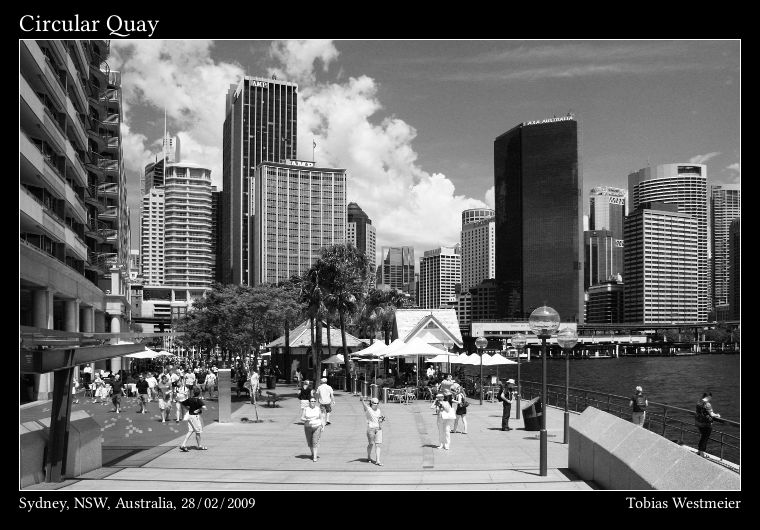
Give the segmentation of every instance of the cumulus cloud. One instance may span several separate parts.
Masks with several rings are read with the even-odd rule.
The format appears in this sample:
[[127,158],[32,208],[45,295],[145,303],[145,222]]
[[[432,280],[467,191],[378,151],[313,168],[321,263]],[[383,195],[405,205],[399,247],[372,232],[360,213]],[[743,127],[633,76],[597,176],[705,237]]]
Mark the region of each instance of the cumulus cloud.
[[338,51],[330,40],[292,40],[290,41],[279,41],[272,44],[269,51],[270,57],[278,62],[279,66],[269,67],[269,75],[276,75],[281,78],[300,83],[310,83],[315,81],[314,62],[319,59],[322,63],[324,72],[328,70],[329,63],[338,57]]
[[496,208],[495,207],[495,188],[496,187],[492,186],[486,191],[485,198],[485,202],[488,207],[492,209]]
[[699,155],[694,156],[690,158],[689,162],[695,164],[704,164],[711,159],[721,154],[720,152],[710,152],[710,153]]
[[727,170],[736,171],[734,172],[740,173],[740,163],[733,163],[726,167]]

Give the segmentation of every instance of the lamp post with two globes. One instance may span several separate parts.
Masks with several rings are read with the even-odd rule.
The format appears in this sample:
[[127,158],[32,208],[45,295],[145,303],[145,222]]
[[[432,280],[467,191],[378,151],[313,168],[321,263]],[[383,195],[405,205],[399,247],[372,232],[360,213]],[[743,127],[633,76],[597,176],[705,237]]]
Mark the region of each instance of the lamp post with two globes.
[[569,440],[569,385],[570,355],[573,348],[578,343],[578,337],[576,332],[569,328],[565,328],[557,334],[557,341],[565,353],[566,361],[566,378],[565,399],[564,422],[564,438],[563,443],[567,444]]
[[475,345],[479,352],[480,356],[480,406],[483,402],[483,353],[488,343],[487,339],[480,335],[475,341]]
[[541,306],[533,311],[530,316],[528,324],[531,330],[542,342],[542,375],[541,408],[540,449],[540,476],[547,476],[547,442],[546,419],[547,395],[547,356],[546,341],[558,328],[560,324],[560,317],[556,310],[547,306]]

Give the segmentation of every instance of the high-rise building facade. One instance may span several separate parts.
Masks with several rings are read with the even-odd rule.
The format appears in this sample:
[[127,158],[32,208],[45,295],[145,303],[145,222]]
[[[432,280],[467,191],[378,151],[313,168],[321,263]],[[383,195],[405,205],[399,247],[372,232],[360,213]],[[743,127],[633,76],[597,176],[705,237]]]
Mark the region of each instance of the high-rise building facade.
[[591,189],[589,200],[590,204],[589,213],[589,230],[609,230],[616,239],[623,239],[623,225],[626,212],[627,192],[625,189],[608,186],[599,186]]
[[637,208],[626,217],[624,232],[625,236],[624,291],[624,316],[626,322],[650,324],[663,323],[695,323],[699,321],[699,250],[698,245],[699,221],[689,214],[678,212],[678,205],[671,203],[654,202],[650,203],[639,203]]
[[471,301],[471,322],[486,321],[492,321],[498,318],[498,304],[497,302],[499,290],[496,280],[488,279],[483,281],[469,290],[472,296]]
[[225,119],[223,129],[223,191],[222,234],[224,238],[221,250],[221,276],[224,283],[253,284],[254,272],[252,268],[254,259],[253,238],[254,193],[255,177],[258,165],[263,162],[279,163],[286,159],[295,159],[297,151],[297,84],[273,79],[244,76],[237,85],[232,85],[227,94]]
[[495,247],[495,220],[492,216],[480,220],[463,224],[461,232],[462,267],[462,290],[466,291],[486,279],[494,279],[496,274]]
[[537,307],[546,304],[558,311],[563,322],[583,322],[582,231],[582,181],[578,150],[578,126],[574,116],[526,122],[497,137],[494,142],[496,279],[502,292],[498,298],[500,317],[524,319]]
[[376,271],[376,232],[371,220],[368,216],[357,203],[352,202],[347,204],[347,222],[346,241],[352,244],[365,254],[369,263],[369,275],[375,275]]
[[455,285],[461,283],[461,249],[459,244],[452,247],[441,247],[437,249],[426,251],[420,261],[419,286],[419,297],[417,301],[419,308],[434,309],[444,307],[455,293]]
[[274,283],[288,279],[294,275],[300,275],[312,265],[324,247],[345,242],[346,226],[346,169],[316,167],[313,162],[287,160],[283,163],[267,162],[260,164],[255,177],[256,214],[254,221],[254,269],[253,284]]
[[730,320],[740,320],[740,290],[741,280],[740,253],[740,217],[732,221],[729,230],[729,238],[728,242],[729,252],[729,279],[728,302],[729,309],[728,314]]
[[603,282],[589,287],[587,292],[588,298],[586,305],[586,311],[585,324],[614,324],[624,322],[624,286],[620,278]]
[[212,214],[211,223],[212,249],[213,274],[214,282],[220,282],[220,267],[218,267],[219,254],[218,250],[220,247],[221,229],[220,214],[222,192],[218,190],[216,186],[212,186],[211,191],[211,200]]
[[[697,221],[697,232],[695,240],[698,252],[698,321],[706,322],[710,308],[708,247],[707,190],[707,175],[706,166],[702,164],[685,164],[673,163],[644,168],[628,175],[630,206],[631,210],[639,209],[641,204],[649,202],[660,202],[676,204],[679,212],[691,215]],[[627,285],[628,279],[624,274],[623,278]]]
[[462,226],[464,229],[464,226],[471,223],[475,223],[487,219],[493,219],[495,216],[495,210],[488,208],[477,208],[475,209],[467,209],[462,212]]
[[[129,282],[130,262],[130,226],[121,138],[122,105],[120,73],[109,68],[109,42],[102,40],[20,40],[19,46],[19,319],[22,326],[78,332],[121,332],[131,318]],[[22,394],[37,399],[48,399],[52,390],[52,373],[34,377],[33,385],[23,389]],[[111,370],[120,368],[120,357],[111,361]]]
[[167,135],[163,140],[162,154],[156,155],[155,161],[145,165],[144,174],[143,193],[148,193],[151,188],[156,187],[160,187],[164,185],[164,163],[168,164],[181,162],[180,141],[178,137]]
[[165,190],[161,187],[153,187],[143,196],[141,214],[141,269],[144,285],[153,286],[164,286],[164,273],[165,267],[164,254],[165,236],[164,232],[165,226]]
[[622,231],[620,238],[614,237],[611,230],[590,230],[584,232],[584,289],[588,290],[590,286],[607,282],[611,278],[623,273],[623,246]]
[[711,274],[713,298],[712,303],[714,308],[728,304],[729,280],[729,231],[732,222],[741,215],[741,203],[740,186],[736,185],[711,185],[710,204],[711,248],[712,257],[711,266]]
[[403,246],[401,247],[382,247],[381,254],[381,261],[378,266],[377,275],[377,281],[378,287],[385,285],[392,289],[400,290],[410,295],[411,298],[417,300],[415,277],[414,248],[410,246]]

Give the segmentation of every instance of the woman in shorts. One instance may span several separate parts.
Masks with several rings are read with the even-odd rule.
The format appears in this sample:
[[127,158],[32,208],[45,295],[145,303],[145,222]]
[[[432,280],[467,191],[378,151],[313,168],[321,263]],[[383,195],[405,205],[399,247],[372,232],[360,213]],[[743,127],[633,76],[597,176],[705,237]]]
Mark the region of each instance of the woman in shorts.
[[307,443],[310,449],[313,462],[317,462],[319,444],[323,426],[322,423],[320,408],[316,406],[317,404],[315,397],[311,397],[306,408],[302,409],[301,419],[304,423],[304,430]]
[[161,418],[162,418],[162,424],[169,420],[170,408],[171,408],[172,390],[171,384],[167,374],[162,374],[159,378],[156,388],[158,395],[158,400]]
[[[364,400],[361,400],[365,410],[367,424],[367,437],[368,441],[367,452],[367,458],[368,462],[373,463],[379,466],[384,466],[381,462],[382,423],[385,419],[379,408],[379,402],[378,398],[372,398],[368,407]],[[376,460],[373,462],[371,456],[373,446],[375,448],[376,454]]]

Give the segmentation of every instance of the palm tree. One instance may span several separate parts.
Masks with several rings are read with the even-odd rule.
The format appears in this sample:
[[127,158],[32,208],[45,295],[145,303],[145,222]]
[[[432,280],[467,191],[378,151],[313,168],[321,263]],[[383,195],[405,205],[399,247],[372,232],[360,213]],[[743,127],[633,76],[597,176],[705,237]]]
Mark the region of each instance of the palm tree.
[[312,357],[314,362],[315,372],[315,381],[321,374],[322,334],[322,319],[326,312],[326,308],[324,304],[323,290],[320,278],[320,269],[317,262],[303,274],[301,280],[300,299],[310,320],[312,330]]
[[388,290],[376,289],[372,289],[368,295],[366,309],[369,320],[375,323],[375,329],[382,330],[384,334],[385,344],[389,344],[395,318],[395,312],[397,308],[404,307],[407,298],[406,294],[399,290],[393,289]]

